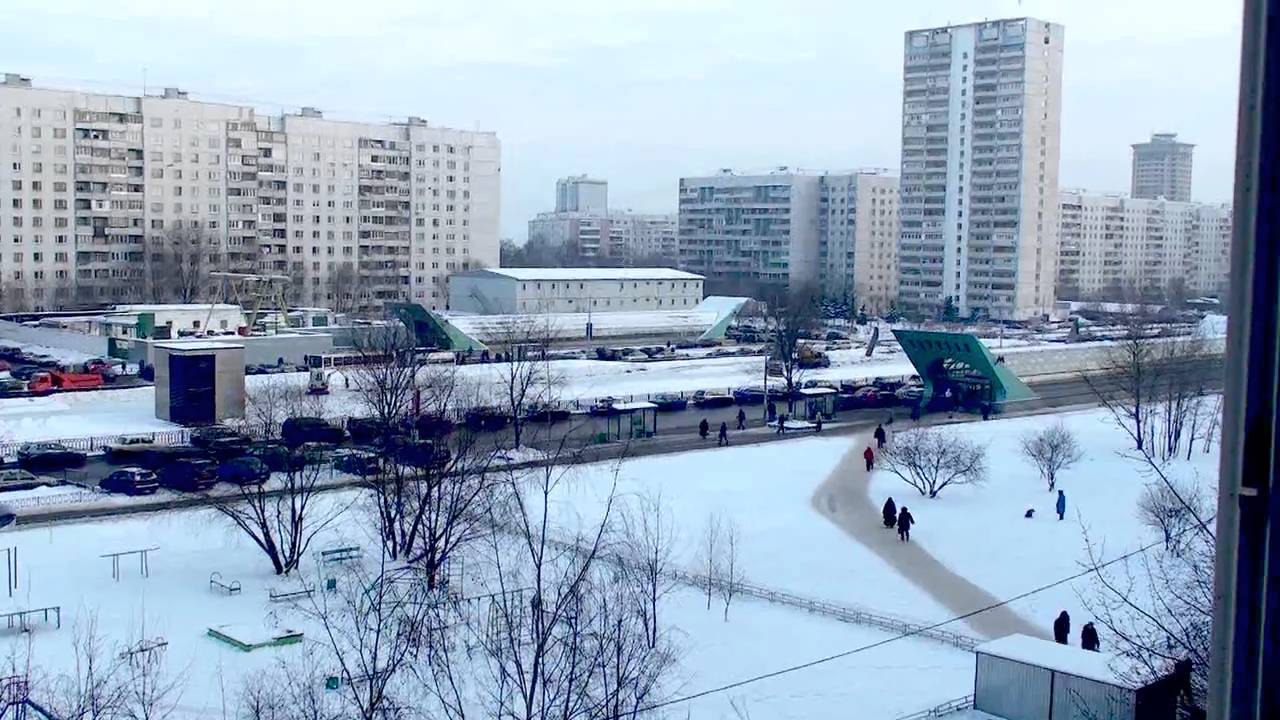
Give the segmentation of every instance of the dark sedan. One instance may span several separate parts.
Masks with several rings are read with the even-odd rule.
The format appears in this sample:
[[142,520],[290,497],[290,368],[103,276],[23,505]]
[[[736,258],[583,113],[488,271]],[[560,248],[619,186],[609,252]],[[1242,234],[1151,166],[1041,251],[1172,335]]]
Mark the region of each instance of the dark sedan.
[[19,466],[25,469],[39,468],[46,469],[59,469],[82,466],[86,460],[86,454],[69,448],[59,443],[53,442],[36,442],[23,445],[18,451],[17,456]]
[[217,464],[210,460],[200,459],[186,459],[170,463],[159,470],[158,477],[160,485],[170,489],[187,492],[196,492],[208,490],[218,482],[218,471]]
[[219,465],[217,471],[217,476],[220,481],[239,485],[262,484],[270,477],[270,470],[266,464],[257,458],[247,456],[235,458]]

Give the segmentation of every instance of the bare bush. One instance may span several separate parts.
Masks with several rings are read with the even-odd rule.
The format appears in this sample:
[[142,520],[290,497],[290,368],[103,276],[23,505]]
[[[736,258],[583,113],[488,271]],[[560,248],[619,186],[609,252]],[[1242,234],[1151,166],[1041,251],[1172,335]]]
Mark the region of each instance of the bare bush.
[[1138,517],[1142,523],[1159,534],[1166,550],[1175,554],[1179,553],[1186,544],[1188,533],[1197,529],[1199,522],[1198,518],[1209,516],[1212,512],[1210,498],[1202,486],[1195,481],[1181,481],[1172,478],[1168,484],[1159,481],[1149,484],[1144,490],[1138,502]]
[[1039,431],[1026,433],[1021,439],[1021,451],[1024,457],[1036,467],[1041,477],[1046,483],[1050,492],[1055,490],[1058,477],[1061,472],[1071,467],[1083,458],[1083,453],[1076,436],[1060,421]]
[[645,495],[640,497],[635,507],[623,515],[625,536],[623,550],[629,560],[628,566],[636,592],[636,611],[643,624],[649,648],[656,648],[660,639],[661,629],[659,615],[664,598],[674,590],[675,584],[670,575],[677,538],[677,530],[672,516],[663,503],[661,495]]
[[784,294],[779,294],[771,299],[765,311],[765,321],[771,340],[768,352],[770,357],[780,371],[786,386],[788,401],[788,413],[794,409],[794,399],[803,377],[802,359],[803,341],[811,336],[820,325],[820,294],[814,287],[803,287]]
[[725,527],[719,586],[723,607],[723,619],[727,621],[732,600],[740,593],[745,578],[739,552],[741,540],[741,533],[735,520],[730,519]]
[[952,430],[930,427],[919,427],[900,433],[892,444],[881,450],[878,460],[880,467],[897,476],[924,496],[935,499],[944,488],[954,485],[980,484],[986,481],[987,466],[985,445],[968,440]]
[[500,321],[492,333],[491,348],[502,357],[494,367],[497,378],[497,394],[502,408],[511,422],[513,447],[519,448],[525,442],[526,416],[537,406],[550,404],[556,402],[562,379],[553,370],[546,354],[555,335],[550,314],[538,315],[509,315]]

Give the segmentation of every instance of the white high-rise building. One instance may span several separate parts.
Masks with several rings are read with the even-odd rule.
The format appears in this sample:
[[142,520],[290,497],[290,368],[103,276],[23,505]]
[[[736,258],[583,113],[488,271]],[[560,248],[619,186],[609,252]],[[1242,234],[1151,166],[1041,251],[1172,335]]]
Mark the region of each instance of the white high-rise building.
[[1232,221],[1230,205],[1178,202],[1155,199],[1136,199],[1117,194],[1090,193],[1085,191],[1063,191],[1060,196],[1061,220],[1058,277],[1059,294],[1069,299],[1104,298],[1118,300],[1138,295],[1156,299],[1178,294],[1222,296],[1229,276]]
[[1020,18],[910,31],[905,34],[900,237],[898,252],[898,299],[904,307],[932,313],[950,301],[962,316],[1025,318],[1047,313],[1053,308],[1057,253],[1057,229],[1063,27],[1035,19]]
[[680,268],[703,275],[723,292],[753,292],[761,286],[796,289],[811,285],[828,297],[854,298],[878,309],[888,304],[894,295],[894,248],[898,232],[898,178],[881,170],[810,173],[781,168],[768,174],[737,174],[727,170],[711,176],[680,179],[678,240]]
[[176,233],[196,234],[208,247],[203,268],[266,272],[290,276],[293,303],[376,314],[387,301],[413,301],[440,310],[447,304],[447,277],[455,271],[498,265],[500,147],[496,134],[435,127],[416,117],[388,125],[327,120],[314,108],[280,116],[261,116],[252,107],[194,101],[174,87],[154,96],[132,97],[36,88],[23,76],[5,74],[0,91],[0,309],[49,310],[84,305],[154,300],[147,267]]
[[607,181],[588,177],[586,174],[558,179],[556,185],[556,200],[555,213],[576,212],[594,215],[602,215],[608,212],[608,200]]
[[1177,133],[1154,133],[1149,142],[1132,144],[1132,155],[1131,197],[1138,199],[1152,199],[1161,198],[1181,202],[1191,202],[1191,194],[1194,144],[1177,141]]

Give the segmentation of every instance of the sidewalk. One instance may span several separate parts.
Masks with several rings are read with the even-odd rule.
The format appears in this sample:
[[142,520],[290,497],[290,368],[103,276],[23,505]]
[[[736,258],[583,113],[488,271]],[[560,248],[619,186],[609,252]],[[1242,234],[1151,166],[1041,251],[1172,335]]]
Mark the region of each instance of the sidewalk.
[[[904,543],[899,540],[896,531],[882,527],[880,503],[869,496],[869,476],[862,457],[863,448],[874,443],[868,431],[856,435],[838,465],[815,493],[812,500],[814,508],[834,524],[895,568],[909,582],[928,593],[954,615],[961,615],[999,603],[999,599],[942,564],[915,541]],[[966,619],[968,626],[984,637],[992,639],[1016,633],[1049,639],[1046,629],[1029,622],[1007,606],[1001,606]],[[917,530],[916,534],[929,532],[926,526]]]

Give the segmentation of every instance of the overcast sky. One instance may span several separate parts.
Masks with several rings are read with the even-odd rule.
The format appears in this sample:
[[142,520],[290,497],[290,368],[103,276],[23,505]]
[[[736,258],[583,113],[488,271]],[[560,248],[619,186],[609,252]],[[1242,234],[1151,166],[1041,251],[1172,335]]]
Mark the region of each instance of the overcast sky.
[[145,72],[148,87],[179,85],[198,99],[241,102],[274,112],[314,104],[333,118],[379,120],[419,115],[436,124],[497,131],[503,146],[502,226],[504,235],[523,241],[529,216],[552,207],[556,177],[583,172],[609,179],[611,207],[674,212],[677,178],[722,168],[761,169],[779,164],[812,169],[898,166],[903,31],[917,28],[1026,14],[1066,25],[1061,185],[1127,192],[1131,144],[1156,131],[1173,131],[1196,145],[1194,198],[1226,202],[1231,196],[1239,49],[1240,3],[1176,0],[587,0],[309,0],[298,2],[259,0],[0,0],[0,70],[31,75],[36,85],[139,93]]

